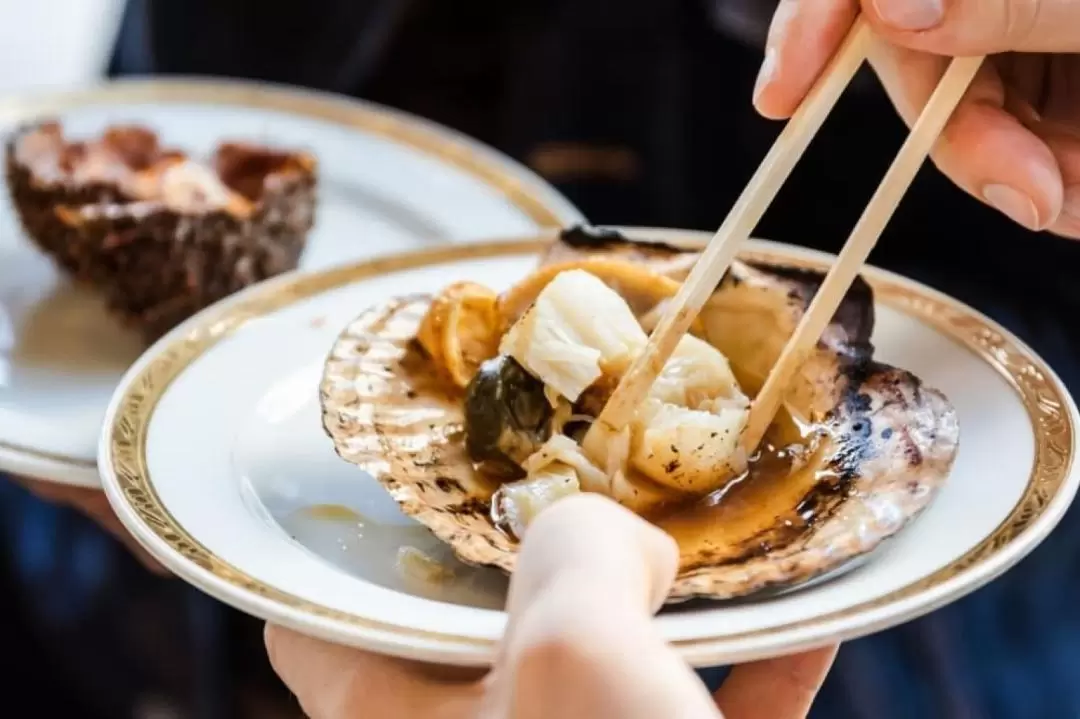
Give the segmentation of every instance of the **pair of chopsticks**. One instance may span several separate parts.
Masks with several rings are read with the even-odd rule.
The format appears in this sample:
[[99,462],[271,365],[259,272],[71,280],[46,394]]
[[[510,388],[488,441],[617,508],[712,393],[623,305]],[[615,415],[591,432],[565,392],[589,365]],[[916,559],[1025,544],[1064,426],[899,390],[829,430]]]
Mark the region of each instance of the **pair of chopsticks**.
[[[619,433],[633,418],[637,408],[645,399],[651,386],[735,258],[857,70],[866,59],[874,36],[863,16],[858,17],[833,59],[779,136],[715,235],[710,241],[653,332],[644,351],[629,368],[583,441],[586,451],[605,435]],[[876,243],[880,235],[982,63],[983,57],[953,59],[845,244],[751,406],[741,443],[749,457],[756,449],[779,408],[791,380],[818,341]]]

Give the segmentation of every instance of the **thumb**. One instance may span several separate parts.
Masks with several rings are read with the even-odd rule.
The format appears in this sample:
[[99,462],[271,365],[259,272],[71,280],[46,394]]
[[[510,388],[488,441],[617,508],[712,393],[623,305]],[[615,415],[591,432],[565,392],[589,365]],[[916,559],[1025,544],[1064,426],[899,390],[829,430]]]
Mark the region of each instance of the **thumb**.
[[716,709],[700,681],[657,632],[650,618],[664,601],[676,572],[677,550],[673,539],[609,499],[586,493],[561,500],[539,516],[525,538],[511,585],[507,608],[509,621],[490,680],[482,717],[551,718],[567,719],[610,716],[632,719],[659,717],[716,717]]
[[1023,52],[1080,52],[1080,34],[1075,30],[1080,24],[1080,4],[1073,0],[861,0],[863,11],[877,32],[892,43],[915,50],[949,56],[970,56],[1014,51]]
[[674,539],[614,502],[596,494],[583,493],[562,500],[540,515],[532,526],[522,548],[511,586],[507,610],[512,617],[524,614],[528,607],[544,597],[553,584],[581,580],[600,591],[604,598],[621,602],[626,600],[639,607],[642,613],[651,614],[660,608],[675,576],[678,554]]

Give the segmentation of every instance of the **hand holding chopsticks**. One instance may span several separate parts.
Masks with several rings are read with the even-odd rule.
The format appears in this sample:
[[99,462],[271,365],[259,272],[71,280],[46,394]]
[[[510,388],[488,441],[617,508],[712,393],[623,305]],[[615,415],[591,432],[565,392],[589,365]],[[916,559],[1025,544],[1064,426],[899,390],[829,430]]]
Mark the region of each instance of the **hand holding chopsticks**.
[[743,242],[748,238],[856,72],[865,60],[871,38],[870,28],[863,21],[857,21],[826,71],[784,128],[719,229],[707,246],[652,334],[645,350],[622,379],[592,427],[617,432],[628,423],[658,374],[734,259]]
[[[586,436],[583,445],[588,452],[601,436],[618,432],[629,423],[655,380],[775,196],[844,89],[865,58],[873,36],[864,20],[858,17],[831,63],[788,123],[665,312],[645,349],[628,370]],[[791,378],[825,328],[946,123],[981,64],[982,58],[954,59],[883,180],[752,405],[742,444],[749,454],[753,452],[778,409]]]
[[941,131],[981,64],[983,57],[954,59],[853,230],[810,305],[754,400],[742,441],[743,447],[749,451],[756,448],[780,406],[790,381],[822,334],[851,286],[903,196],[931,150]]
[[1001,0],[994,2],[916,2],[909,0],[780,0],[768,37],[768,49],[753,101],[760,114],[776,119],[790,117],[837,49],[860,5],[876,36],[868,60],[889,98],[910,129],[945,71],[949,58],[995,54],[984,65],[946,127],[948,150],[935,156],[936,168],[960,187],[1028,229],[1080,239],[1080,143],[1080,106],[1075,101],[1080,72],[1080,4],[1072,0]]

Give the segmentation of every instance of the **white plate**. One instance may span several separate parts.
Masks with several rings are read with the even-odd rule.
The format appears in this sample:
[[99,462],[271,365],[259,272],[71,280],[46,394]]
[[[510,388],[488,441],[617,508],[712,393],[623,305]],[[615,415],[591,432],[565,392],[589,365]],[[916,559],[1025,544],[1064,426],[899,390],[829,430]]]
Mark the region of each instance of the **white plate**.
[[[96,133],[112,122],[140,122],[159,130],[167,144],[206,154],[224,136],[311,149],[320,161],[320,192],[316,223],[300,267],[308,271],[372,256],[450,242],[535,233],[542,228],[577,223],[582,216],[571,204],[526,168],[453,131],[377,106],[315,93],[234,82],[214,83],[125,81],[78,93],[0,101],[0,132],[33,117],[56,114],[73,134]],[[0,470],[61,482],[99,487],[95,456],[103,412],[117,381],[143,349],[137,338],[119,328],[93,296],[73,288],[23,236],[4,190],[0,206]]]
[[[540,244],[507,243],[418,253],[267,284],[209,310],[159,342],[126,376],[109,409],[98,456],[108,497],[124,524],[154,556],[188,582],[238,609],[327,640],[439,663],[487,664],[505,623],[502,575],[452,564],[455,580],[442,584],[400,574],[394,564],[401,547],[416,547],[447,562],[448,553],[427,531],[404,517],[374,479],[338,458],[321,426],[317,389],[323,359],[340,329],[364,308],[393,294],[433,290],[453,280],[469,279],[502,289],[533,268]],[[937,292],[892,274],[870,269],[865,274],[877,289],[877,324],[873,339],[882,360],[913,371],[948,395],[957,408],[963,438],[954,470],[939,498],[916,522],[862,566],[832,581],[773,599],[725,605],[703,603],[663,612],[657,621],[662,633],[695,666],[740,661],[867,634],[916,617],[977,588],[1016,562],[1042,540],[1061,517],[1075,492],[1080,473],[1072,467],[1077,411],[1059,381],[1031,351],[988,319]],[[753,250],[765,259],[822,265],[829,256],[771,243],[757,243]],[[639,237],[703,239],[703,235],[658,230],[637,232]],[[312,506],[344,506],[338,517]]]

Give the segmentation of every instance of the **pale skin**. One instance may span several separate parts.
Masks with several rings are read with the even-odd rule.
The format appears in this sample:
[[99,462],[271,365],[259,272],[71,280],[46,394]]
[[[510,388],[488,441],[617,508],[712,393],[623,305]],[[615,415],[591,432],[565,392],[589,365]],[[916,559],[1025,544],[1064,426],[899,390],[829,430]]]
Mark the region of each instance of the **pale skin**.
[[431,717],[439,719],[592,719],[599,716],[626,719],[786,719],[805,716],[835,656],[836,646],[737,667],[713,697],[691,669],[662,638],[653,619],[675,576],[678,553],[672,538],[613,502],[598,495],[580,495],[560,501],[537,519],[523,544],[507,602],[508,625],[490,673],[447,669],[407,662],[331,645],[270,625],[266,631],[267,648],[273,666],[312,719],[356,719],[360,717]]
[[992,205],[1022,226],[1080,240],[1080,54],[1080,31],[1080,1],[1064,0],[781,0],[770,30],[765,61],[755,90],[754,105],[765,116],[779,119],[790,116],[837,47],[858,12],[862,11],[879,37],[869,59],[902,118],[910,125],[923,107],[952,56],[991,55],[943,133],[932,157],[938,168],[964,190]]

